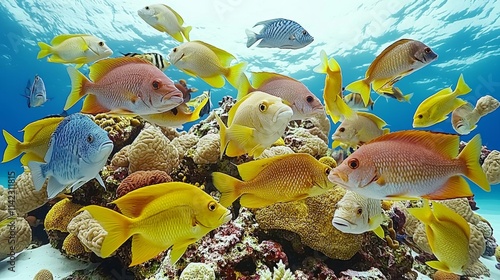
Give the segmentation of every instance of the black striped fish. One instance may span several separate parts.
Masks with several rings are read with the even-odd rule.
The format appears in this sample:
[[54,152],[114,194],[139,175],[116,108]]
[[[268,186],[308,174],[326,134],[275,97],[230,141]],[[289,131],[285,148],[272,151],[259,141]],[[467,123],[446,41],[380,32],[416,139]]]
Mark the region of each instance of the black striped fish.
[[301,25],[294,21],[282,18],[277,18],[256,23],[254,27],[260,25],[264,26],[259,34],[256,33],[250,30],[245,30],[248,37],[247,42],[247,47],[251,46],[259,40],[261,40],[257,47],[266,48],[296,49],[304,47],[311,43],[314,39]]
[[164,59],[162,55],[158,53],[126,53],[122,53],[122,55],[132,57],[138,57],[146,60],[154,65],[162,71],[163,71],[170,66],[170,63],[165,59]]

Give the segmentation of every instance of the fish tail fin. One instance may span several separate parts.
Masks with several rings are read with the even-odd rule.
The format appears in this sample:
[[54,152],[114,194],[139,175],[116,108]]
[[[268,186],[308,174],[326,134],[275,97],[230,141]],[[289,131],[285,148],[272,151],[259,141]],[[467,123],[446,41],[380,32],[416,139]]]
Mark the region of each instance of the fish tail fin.
[[38,52],[37,59],[40,59],[49,55],[52,54],[52,47],[46,43],[42,42],[39,42],[37,43],[40,48],[40,51]]
[[240,83],[238,90],[237,96],[237,100],[239,100],[248,94],[249,92],[254,91],[254,88],[252,87],[248,78],[244,73],[241,78]]
[[2,162],[3,163],[7,162],[15,158],[21,154],[22,153],[21,146],[21,142],[12,135],[5,130],[3,130],[3,135],[7,144],[7,146],[4,152],[4,154]]
[[258,34],[248,29],[245,30],[247,37],[247,48],[251,47],[254,43],[255,44],[258,39]]
[[72,67],[68,66],[70,67],[67,67],[67,71],[70,77],[71,81],[72,88],[71,92],[68,97],[65,105],[64,110],[68,110],[70,108],[75,104],[86,94],[84,90],[84,87],[86,82],[90,82],[83,74],[76,69]]
[[490,191],[490,185],[484,172],[480,164],[479,160],[481,153],[482,146],[481,143],[481,138],[479,134],[477,134],[471,139],[463,149],[457,158],[465,162],[466,168],[464,175],[468,178],[473,182],[484,190],[488,192]]
[[240,87],[242,83],[245,79],[248,80],[248,79],[244,73],[245,68],[246,70],[247,63],[245,62],[241,62],[228,68],[228,71],[225,76],[230,84],[235,88],[239,90]]
[[225,207],[230,206],[241,194],[241,185],[243,182],[231,176],[224,173],[218,172],[213,172],[212,177],[214,186],[221,192],[221,196],[219,202],[219,203]]
[[352,92],[356,92],[360,94],[363,100],[364,106],[367,106],[369,102],[370,98],[370,90],[371,92],[370,84],[364,79],[362,79],[357,81],[350,83],[352,84],[347,85],[345,89]]
[[219,115],[215,114],[215,117],[217,122],[219,126],[220,142],[220,158],[222,158],[225,151],[225,149],[228,143],[227,139],[226,134],[227,127],[226,126],[220,118]]
[[430,207],[428,199],[424,199],[423,202],[423,207],[421,208],[409,208],[407,209],[409,213],[422,222],[427,225],[433,223],[436,219],[433,212]]
[[411,94],[404,95],[403,98],[404,101],[410,103],[411,105],[410,99],[412,98],[413,94],[414,93],[409,93]]
[[335,102],[338,109],[342,116],[346,119],[355,119],[357,116],[356,112],[350,107],[348,106],[344,100],[344,99],[339,96],[338,95]]
[[188,42],[189,41],[190,41],[189,33],[191,32],[192,28],[192,26],[187,26],[183,28],[182,29],[181,31],[182,33]]
[[36,190],[38,191],[42,188],[44,183],[46,179],[46,175],[43,167],[47,164],[40,162],[32,161],[27,164],[32,175],[33,182]]
[[457,96],[464,95],[470,92],[471,90],[471,89],[465,82],[463,76],[463,74],[461,74],[458,80],[456,89],[455,89]]
[[327,74],[328,66],[328,58],[326,52],[323,50],[321,50],[320,55],[320,61],[321,59],[320,65],[319,65],[313,69],[314,72],[319,73]]
[[382,129],[383,134],[382,132],[383,135],[390,133],[390,129],[389,128],[386,128]]
[[445,271],[443,272],[453,273],[447,264],[437,260],[433,261],[427,261],[426,264],[427,265],[430,267],[439,271]]
[[79,212],[86,210],[95,218],[108,234],[105,237],[102,243],[101,251],[100,252],[102,257],[104,258],[108,257],[122,245],[132,234],[132,220],[129,218],[115,211],[105,207],[94,205],[84,207]]

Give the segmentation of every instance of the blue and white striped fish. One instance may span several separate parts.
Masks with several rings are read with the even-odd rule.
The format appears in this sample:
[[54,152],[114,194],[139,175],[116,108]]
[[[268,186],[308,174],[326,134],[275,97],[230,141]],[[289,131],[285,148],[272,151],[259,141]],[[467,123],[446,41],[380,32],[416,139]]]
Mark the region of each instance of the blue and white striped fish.
[[253,27],[260,25],[264,26],[259,34],[247,29],[246,33],[248,37],[247,42],[247,47],[251,46],[259,40],[261,40],[257,47],[266,48],[296,49],[304,47],[311,43],[314,39],[301,25],[294,21],[282,18],[277,18],[256,23]]

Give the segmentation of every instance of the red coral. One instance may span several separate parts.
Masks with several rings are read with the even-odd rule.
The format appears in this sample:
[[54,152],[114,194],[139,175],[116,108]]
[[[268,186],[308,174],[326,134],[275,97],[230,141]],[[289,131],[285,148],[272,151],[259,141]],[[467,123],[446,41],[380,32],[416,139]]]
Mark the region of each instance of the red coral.
[[121,197],[129,192],[142,187],[162,183],[171,182],[172,180],[171,178],[166,172],[157,170],[150,171],[137,171],[131,174],[122,181],[118,187],[116,191],[117,198]]
[[288,265],[288,259],[286,254],[283,250],[282,245],[274,241],[268,240],[264,240],[259,246],[261,251],[264,258],[269,266],[273,267],[276,264],[281,260],[285,265]]

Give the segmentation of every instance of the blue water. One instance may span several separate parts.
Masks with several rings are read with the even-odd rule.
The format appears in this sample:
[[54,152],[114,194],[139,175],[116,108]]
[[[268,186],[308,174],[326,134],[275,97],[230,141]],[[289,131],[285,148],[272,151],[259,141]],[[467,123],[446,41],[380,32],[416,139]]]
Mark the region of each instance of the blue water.
[[[473,90],[463,98],[474,104],[482,95],[489,94],[500,100],[500,40],[499,1],[477,1],[471,6],[468,1],[385,1],[352,1],[344,7],[320,0],[316,5],[298,1],[275,1],[271,4],[261,1],[250,4],[243,1],[222,1],[198,1],[196,9],[186,1],[169,1],[171,6],[183,15],[186,24],[194,26],[190,38],[202,40],[226,50],[249,64],[248,69],[254,71],[262,70],[279,72],[300,80],[321,99],[325,76],[311,71],[319,62],[319,51],[324,49],[329,56],[333,55],[342,67],[344,85],[364,76],[367,66],[382,49],[399,38],[419,39],[431,47],[439,56],[437,61],[401,80],[397,85],[404,93],[415,93],[410,104],[382,98],[377,101],[374,112],[389,124],[391,131],[410,129],[414,112],[419,103],[428,96],[447,86],[455,87],[459,75],[463,73],[466,82]],[[17,132],[29,123],[47,115],[61,112],[70,89],[70,80],[64,65],[46,62],[45,58],[37,61],[38,41],[49,42],[54,36],[64,33],[89,33],[105,39],[107,44],[114,52],[113,58],[127,52],[156,51],[166,56],[178,43],[150,27],[137,16],[137,10],[144,5],[133,1],[56,1],[23,1],[3,0],[0,4],[0,40],[2,95],[0,110],[1,127],[22,140],[22,133]],[[255,22],[274,17],[289,17],[301,23],[316,39],[312,44],[301,50],[289,50],[246,48],[245,28],[251,28]],[[479,132],[484,144],[491,149],[500,149],[500,109],[481,119],[478,127],[472,134],[460,138],[466,141]],[[28,79],[32,79],[36,73],[44,79],[49,100],[43,107],[28,109],[23,93]],[[174,80],[187,79],[190,85],[203,91],[210,88],[204,81],[188,76],[172,66],[164,72]],[[227,83],[223,89],[212,89],[212,100],[215,106],[223,95],[236,95],[236,91]],[[23,172],[18,159],[0,165],[0,177],[6,177],[8,171]],[[453,132],[450,121],[446,121],[427,128],[432,131]],[[474,186],[477,197],[493,197]],[[80,103],[70,109],[70,113],[79,111]],[[3,139],[0,143],[0,152],[6,148]],[[493,195],[499,195],[500,191],[493,188]],[[81,70],[86,74],[89,70],[85,65]],[[3,178],[0,184],[7,185]]]

